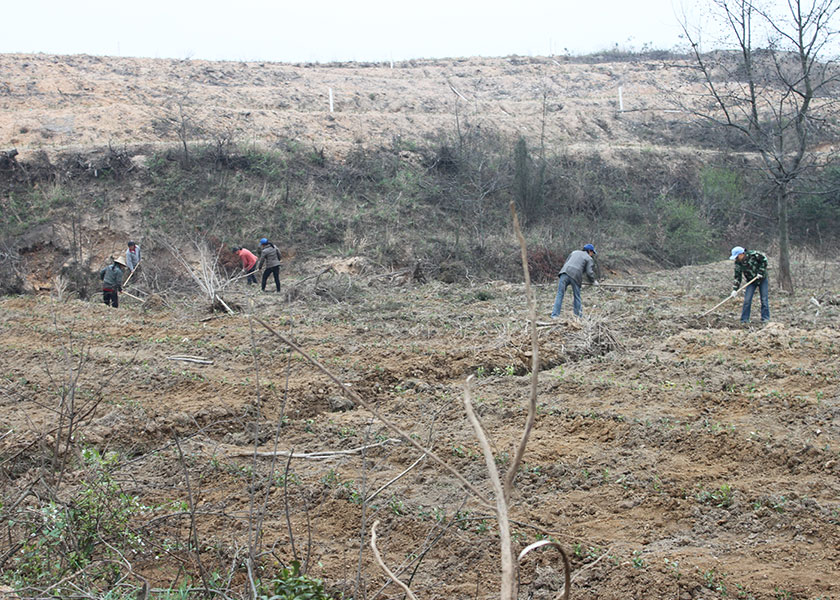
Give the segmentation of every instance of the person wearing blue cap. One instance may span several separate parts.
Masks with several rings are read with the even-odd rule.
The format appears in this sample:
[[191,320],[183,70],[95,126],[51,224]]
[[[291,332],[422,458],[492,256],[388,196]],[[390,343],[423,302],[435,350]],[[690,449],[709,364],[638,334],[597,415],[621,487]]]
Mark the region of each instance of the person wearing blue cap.
[[[769,284],[767,274],[768,260],[765,254],[754,250],[748,250],[740,246],[734,246],[731,251],[730,260],[734,262],[734,273],[733,290],[729,297],[735,297],[741,285],[742,277],[749,282],[744,291],[744,299],[741,317],[741,323],[749,323],[752,302],[756,288],[758,287],[761,306],[761,321],[766,322],[770,320],[769,300],[768,296]],[[751,281],[756,277],[756,281]]]
[[266,268],[263,272],[261,286],[262,291],[265,291],[269,275],[273,274],[274,281],[276,286],[276,292],[280,292],[279,270],[281,263],[280,251],[266,238],[260,238],[261,251],[257,269]]
[[598,285],[594,272],[594,256],[597,254],[592,244],[585,244],[582,250],[575,250],[568,257],[559,273],[559,285],[551,316],[553,318],[559,318],[566,289],[570,284],[573,292],[573,310],[575,315],[580,317],[582,313],[581,298],[580,291],[584,274],[593,285]]

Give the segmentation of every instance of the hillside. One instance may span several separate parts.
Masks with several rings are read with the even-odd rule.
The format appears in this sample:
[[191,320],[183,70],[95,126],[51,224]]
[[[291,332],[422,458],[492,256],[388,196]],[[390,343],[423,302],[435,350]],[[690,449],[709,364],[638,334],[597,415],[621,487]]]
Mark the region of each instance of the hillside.
[[[651,135],[676,114],[662,112],[674,107],[666,90],[681,89],[688,62],[670,57],[659,58],[619,54],[585,59],[510,57],[407,61],[390,65],[378,63],[298,64],[190,61],[83,56],[7,55],[0,56],[0,148],[16,147],[23,155],[36,150],[82,149],[109,144],[113,146],[178,142],[175,126],[185,117],[196,127],[196,136],[212,140],[230,137],[237,142],[270,144],[288,139],[340,156],[356,145],[389,144],[394,136],[420,138],[455,129],[466,122],[537,141],[542,134],[550,147],[585,144],[603,147],[649,144]],[[334,93],[334,113],[329,111],[329,89]],[[619,113],[619,87],[625,112]]]
[[[840,597],[840,308],[833,244],[840,236],[840,210],[831,194],[803,196],[790,213],[798,295],[771,292],[771,323],[741,324],[737,299],[701,317],[732,290],[728,249],[737,243],[769,250],[772,283],[776,266],[765,183],[746,160],[674,108],[673,95],[694,103],[689,64],[671,56],[419,59],[391,65],[235,63],[0,54],[0,598],[285,599],[403,599],[378,566],[369,545],[374,521],[385,562],[423,599],[499,598],[499,535],[485,457],[463,410],[466,387],[491,443],[489,462],[504,470],[513,461],[535,384],[535,423],[511,492],[512,550],[546,538],[560,543],[570,558],[574,600],[677,599],[810,600]],[[569,294],[561,319],[548,321],[559,265],[584,240],[597,245],[600,286],[583,288],[584,318],[572,318]],[[281,293],[245,284],[230,246],[255,246],[266,235],[282,248]],[[560,598],[564,575],[558,556],[546,548],[523,561],[518,598]],[[123,252],[128,238],[140,241],[144,261],[115,309],[103,306],[98,269]],[[511,226],[511,202],[522,221],[536,304],[539,371],[531,378],[533,350],[519,245]],[[429,448],[461,478],[423,454]]]

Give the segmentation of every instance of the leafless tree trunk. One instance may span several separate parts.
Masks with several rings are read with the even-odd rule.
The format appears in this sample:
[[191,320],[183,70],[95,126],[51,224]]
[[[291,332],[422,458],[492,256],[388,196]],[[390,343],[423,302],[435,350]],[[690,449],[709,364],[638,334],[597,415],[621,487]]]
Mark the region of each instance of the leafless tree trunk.
[[834,89],[838,74],[831,61],[831,45],[837,34],[835,23],[840,0],[788,0],[780,12],[775,5],[758,4],[752,0],[709,0],[713,13],[721,17],[724,24],[724,39],[717,41],[720,47],[735,47],[737,52],[704,53],[699,44],[700,33],[684,20],[682,25],[712,104],[710,109],[692,111],[697,116],[714,124],[737,131],[760,158],[762,169],[770,180],[776,212],[779,250],[779,282],[782,289],[793,293],[794,286],[790,268],[788,211],[803,175],[819,165],[819,158],[814,151],[815,135],[828,127],[837,111]]

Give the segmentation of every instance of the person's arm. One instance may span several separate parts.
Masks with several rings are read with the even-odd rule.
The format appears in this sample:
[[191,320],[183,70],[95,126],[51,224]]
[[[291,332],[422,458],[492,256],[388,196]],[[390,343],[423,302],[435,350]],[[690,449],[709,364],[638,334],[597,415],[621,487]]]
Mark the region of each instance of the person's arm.
[[590,256],[588,256],[586,261],[585,268],[585,273],[590,283],[596,284],[597,282],[594,271],[594,259]]
[[742,269],[740,265],[736,262],[734,272],[733,288],[733,292],[739,290],[742,278]]
[[768,261],[767,257],[764,253],[760,253],[759,258],[758,265],[756,271],[756,276],[760,279],[765,278],[767,271]]

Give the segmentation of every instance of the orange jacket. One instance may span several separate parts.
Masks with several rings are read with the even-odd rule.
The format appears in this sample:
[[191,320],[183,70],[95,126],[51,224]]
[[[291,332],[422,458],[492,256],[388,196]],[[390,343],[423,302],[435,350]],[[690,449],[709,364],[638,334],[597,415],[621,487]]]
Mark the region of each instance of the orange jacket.
[[241,248],[237,253],[240,258],[242,262],[243,270],[248,271],[255,265],[257,261],[257,257],[251,252],[245,248]]

